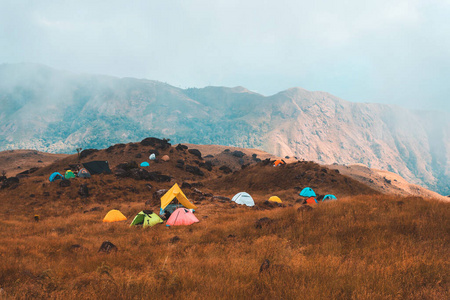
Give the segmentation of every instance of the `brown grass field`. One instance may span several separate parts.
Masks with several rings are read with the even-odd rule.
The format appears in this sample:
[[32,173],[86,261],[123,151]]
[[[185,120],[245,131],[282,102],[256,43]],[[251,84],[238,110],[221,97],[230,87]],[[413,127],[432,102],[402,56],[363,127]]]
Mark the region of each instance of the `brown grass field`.
[[[189,299],[448,299],[450,283],[450,207],[448,203],[424,199],[382,195],[335,174],[322,175],[321,183],[328,184],[328,175],[349,188],[336,187],[328,191],[337,194],[339,201],[318,204],[311,210],[298,210],[302,205],[296,202],[298,192],[282,185],[301,173],[306,177],[314,170],[324,174],[316,164],[290,164],[283,169],[257,166],[225,176],[214,173],[206,174],[202,191],[229,197],[239,190],[251,191],[256,203],[256,208],[237,206],[231,203],[195,198],[194,191],[186,190],[187,195],[198,207],[196,214],[200,222],[190,226],[166,227],[163,223],[150,228],[128,227],[134,215],[145,208],[160,209],[156,199],[144,204],[156,189],[169,187],[175,182],[181,183],[185,174],[180,171],[171,183],[154,183],[150,192],[146,181],[138,181],[128,178],[118,179],[113,175],[98,175],[89,180],[73,179],[70,187],[61,187],[56,183],[48,183],[47,174],[22,179],[18,186],[0,190],[0,299],[142,299],[151,297]],[[118,208],[129,218],[126,222],[102,223],[103,216],[112,208]],[[278,194],[284,201],[284,207],[271,207],[263,202],[273,194]],[[118,251],[107,254],[97,251],[106,239],[118,246]],[[91,196],[83,199],[76,194],[80,184],[88,182]],[[257,228],[255,222],[264,217],[273,220]],[[270,261],[269,267],[260,273],[260,267],[266,258]],[[317,190],[325,193],[325,187],[318,184]],[[39,223],[33,220],[35,213],[41,217]],[[265,190],[263,178],[268,178],[268,182]],[[180,241],[172,241],[173,236],[178,236]],[[165,171],[173,170],[166,165]],[[99,210],[89,211],[96,206]]]

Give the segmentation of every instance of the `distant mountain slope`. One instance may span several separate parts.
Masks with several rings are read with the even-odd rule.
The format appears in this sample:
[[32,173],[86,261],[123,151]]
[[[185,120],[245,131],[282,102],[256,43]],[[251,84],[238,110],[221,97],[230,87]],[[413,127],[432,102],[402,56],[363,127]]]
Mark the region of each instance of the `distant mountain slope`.
[[58,153],[74,151],[76,147],[89,148],[105,148],[115,143],[139,140],[148,136],[157,136],[169,138],[174,142],[180,141],[201,144],[216,144],[261,149],[279,156],[294,156],[323,163],[362,163],[372,168],[383,169],[397,173],[413,183],[424,185],[443,194],[450,194],[450,117],[448,113],[410,111],[399,107],[377,104],[351,103],[323,92],[311,92],[298,88],[290,89],[269,97],[263,96],[240,87],[233,88],[215,87],[183,90],[157,81],[92,75],[73,74],[38,65],[0,65],[0,150],[11,149],[34,149]]

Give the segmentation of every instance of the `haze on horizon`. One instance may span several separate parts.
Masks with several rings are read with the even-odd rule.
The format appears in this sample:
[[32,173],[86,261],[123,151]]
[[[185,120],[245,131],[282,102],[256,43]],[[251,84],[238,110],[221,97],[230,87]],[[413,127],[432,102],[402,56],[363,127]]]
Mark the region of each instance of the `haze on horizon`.
[[242,86],[267,96],[292,87],[297,87],[328,92],[346,100],[357,102],[373,102],[395,104],[414,109],[440,110],[450,111],[450,87],[448,83],[450,76],[450,18],[450,0],[348,1],[234,1],[110,1],[100,4],[93,1],[26,1],[0,0],[0,63],[32,62],[70,71],[159,80],[179,87],[230,86]]

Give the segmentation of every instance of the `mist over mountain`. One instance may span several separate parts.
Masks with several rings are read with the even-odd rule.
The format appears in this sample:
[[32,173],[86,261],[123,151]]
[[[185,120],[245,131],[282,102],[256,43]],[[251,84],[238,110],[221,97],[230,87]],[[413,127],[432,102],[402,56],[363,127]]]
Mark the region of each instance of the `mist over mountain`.
[[413,183],[420,184],[443,194],[450,194],[450,115],[444,112],[414,111],[390,105],[359,103],[351,103],[324,92],[312,92],[299,88],[293,88],[268,97],[249,91],[242,87],[229,88],[215,87],[181,89],[157,81],[129,78],[118,78],[100,75],[78,74],[56,70],[41,65],[27,64],[6,65],[0,65],[0,150],[13,149],[33,149],[57,153],[73,153],[77,147],[88,148],[104,148],[116,143],[135,141],[151,136],[170,138],[174,143],[183,142],[202,144],[214,144],[258,148],[280,156],[292,156],[328,164],[362,163],[372,168],[384,169],[399,174]]

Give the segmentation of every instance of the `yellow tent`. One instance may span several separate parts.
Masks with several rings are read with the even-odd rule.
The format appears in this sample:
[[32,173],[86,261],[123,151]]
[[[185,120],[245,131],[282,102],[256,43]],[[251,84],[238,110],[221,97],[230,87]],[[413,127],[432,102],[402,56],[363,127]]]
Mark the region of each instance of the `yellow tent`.
[[103,222],[114,222],[127,220],[127,218],[118,210],[110,210],[106,215],[103,220]]
[[282,203],[281,199],[279,197],[275,196],[271,196],[269,199],[269,201],[280,203]]
[[161,197],[161,209],[162,209],[166,208],[167,204],[168,206],[172,200],[176,197],[181,204],[185,207],[189,209],[196,209],[197,207],[189,201],[176,182],[169,191]]

